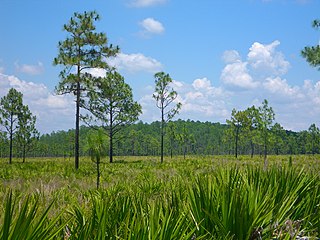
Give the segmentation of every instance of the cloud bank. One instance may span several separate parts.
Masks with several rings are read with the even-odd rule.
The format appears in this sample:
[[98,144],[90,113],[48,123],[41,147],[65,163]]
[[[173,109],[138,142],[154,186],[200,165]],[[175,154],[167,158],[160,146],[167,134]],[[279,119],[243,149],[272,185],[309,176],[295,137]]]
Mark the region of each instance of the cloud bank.
[[38,64],[32,65],[24,64],[20,65],[19,63],[15,63],[16,71],[27,74],[32,75],[38,75],[43,73],[44,69],[43,63],[41,62],[36,63]]
[[[256,42],[252,44],[244,58],[235,50],[225,51],[222,56],[225,66],[221,69],[220,82],[211,80],[205,76],[194,79],[189,83],[173,78],[172,87],[179,93],[176,102],[183,103],[181,111],[177,118],[224,123],[229,118],[233,108],[242,110],[254,105],[259,105],[264,99],[268,99],[270,105],[276,113],[276,120],[287,129],[298,131],[307,129],[313,123],[318,123],[320,116],[320,81],[314,81],[307,79],[301,79],[301,85],[292,85],[285,75],[290,69],[290,64],[282,52],[278,50],[281,42],[275,41],[268,44]],[[37,127],[43,133],[65,129],[74,128],[74,99],[72,95],[56,96],[43,84],[38,84],[22,80],[15,76],[5,74],[0,72],[0,97],[6,95],[10,88],[14,87],[24,95],[24,102],[29,105],[30,109],[37,117]],[[157,60],[139,53],[128,54],[120,53],[117,57],[107,60],[109,64],[116,67],[120,72],[133,73],[143,72],[150,75],[163,70],[164,66]],[[140,119],[148,122],[159,120],[160,114],[152,97],[154,87],[150,82],[140,86],[140,96],[136,96],[143,109],[143,113]],[[101,76],[106,73],[100,69],[91,69],[90,73]]]
[[149,57],[146,56],[140,53],[128,54],[123,53],[119,53],[115,58],[110,59],[107,61],[110,65],[115,67],[119,70],[122,70],[133,73],[141,71],[149,72],[150,73],[154,73],[162,70],[163,66],[160,62],[153,58]]
[[37,84],[32,82],[28,82],[21,80],[15,76],[2,74],[0,72],[0,98],[8,94],[10,88],[14,88],[23,94],[23,102],[28,105],[31,111],[37,118],[37,127],[41,133],[46,133],[63,129],[69,129],[74,127],[74,102],[72,96],[58,96],[49,91],[44,84]]

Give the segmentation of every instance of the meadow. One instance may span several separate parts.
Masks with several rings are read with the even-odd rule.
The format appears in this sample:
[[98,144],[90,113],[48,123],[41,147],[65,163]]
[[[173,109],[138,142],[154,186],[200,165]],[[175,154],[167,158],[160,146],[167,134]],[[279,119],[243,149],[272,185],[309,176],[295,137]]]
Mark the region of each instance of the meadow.
[[117,156],[113,164],[107,163],[107,158],[101,162],[101,182],[100,189],[96,190],[96,166],[89,158],[81,158],[79,170],[75,171],[73,159],[63,158],[32,158],[23,163],[18,159],[14,159],[11,165],[7,164],[7,159],[0,159],[0,239],[249,239],[302,239],[306,237],[310,239],[318,239],[320,232],[320,201],[319,156],[303,155],[299,156],[268,156],[268,168],[264,167],[263,158],[242,156],[237,159],[230,156],[194,156],[166,158],[161,165],[159,157],[129,157]]

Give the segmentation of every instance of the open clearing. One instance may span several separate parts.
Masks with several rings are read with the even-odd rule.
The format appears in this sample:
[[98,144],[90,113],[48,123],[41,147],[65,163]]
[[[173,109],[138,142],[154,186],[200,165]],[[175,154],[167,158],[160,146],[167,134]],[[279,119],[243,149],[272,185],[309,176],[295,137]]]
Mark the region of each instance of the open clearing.
[[[13,240],[24,227],[26,235],[37,239],[37,236],[52,236],[52,239],[215,239],[219,238],[250,239],[270,239],[274,237],[278,239],[288,239],[300,236],[317,237],[320,231],[320,220],[319,203],[320,197],[319,156],[299,156],[268,156],[268,169],[264,169],[263,158],[257,156],[252,159],[247,156],[240,156],[237,160],[230,156],[194,156],[167,158],[160,165],[158,157],[115,157],[115,161],[112,165],[105,160],[101,163],[101,182],[100,189],[96,191],[96,165],[88,158],[81,158],[80,169],[76,171],[73,166],[73,160],[61,158],[27,159],[26,163],[21,163],[15,158],[12,165],[7,164],[6,159],[2,159],[0,165],[0,201],[4,203],[0,207],[1,236],[8,234]],[[22,213],[25,220],[27,215],[30,221],[28,225],[19,223]],[[31,235],[40,234],[39,225],[46,231],[44,235]],[[5,228],[9,215],[10,224]],[[50,208],[47,214],[43,215],[48,207]]]

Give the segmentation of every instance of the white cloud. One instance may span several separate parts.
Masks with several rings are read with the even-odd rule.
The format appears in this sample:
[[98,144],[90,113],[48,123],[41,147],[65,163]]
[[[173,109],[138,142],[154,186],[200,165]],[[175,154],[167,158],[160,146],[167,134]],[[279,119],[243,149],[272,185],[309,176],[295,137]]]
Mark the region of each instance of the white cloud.
[[142,34],[146,36],[148,34],[162,34],[165,30],[162,23],[152,18],[147,18],[145,19],[139,23],[143,28],[143,30]]
[[256,42],[250,47],[248,55],[248,62],[253,69],[261,74],[268,75],[272,75],[276,76],[286,74],[290,66],[289,62],[285,60],[285,59],[282,53],[278,51],[276,51],[276,47],[280,45],[280,42],[277,40],[270,44],[266,44],[266,45]]
[[[229,112],[229,119],[231,108],[244,109],[254,104],[261,103],[264,99],[268,99],[276,114],[276,121],[283,125],[285,128],[298,131],[309,127],[312,122],[319,122],[320,114],[320,81],[315,83],[309,80],[304,81],[304,85],[294,85],[290,84],[289,80],[283,77],[289,70],[290,64],[282,53],[277,49],[280,43],[277,39],[269,44],[264,44],[256,42],[248,49],[246,61],[242,60],[240,55],[236,50],[224,51],[222,58],[226,64],[221,73],[220,78],[225,88],[231,91],[230,103],[226,108]],[[240,91],[244,89],[247,91]]]
[[163,4],[168,0],[134,0],[128,5],[135,7],[148,7],[157,5],[162,4]]
[[287,97],[299,97],[299,87],[292,87],[287,83],[286,79],[281,79],[280,77],[270,78],[267,78],[263,85],[265,88],[266,89],[272,93],[274,93]]
[[290,66],[290,64],[285,58],[283,54],[276,49],[281,43],[277,40],[269,44],[262,44],[257,42],[253,43],[248,52],[247,57],[247,61],[242,61],[239,53],[235,50],[229,50],[224,52],[222,58],[225,61],[226,65],[222,71],[221,75],[221,79],[223,83],[232,87],[238,87],[246,89],[253,89],[259,86],[269,78],[275,78],[282,75],[286,74]]
[[108,72],[104,69],[98,68],[94,68],[92,69],[88,69],[85,71],[95,77],[104,77],[106,76],[106,72]]
[[237,62],[226,65],[221,74],[221,79],[225,84],[242,88],[247,89],[251,89],[256,88],[259,84],[258,82],[254,81],[254,80],[248,72],[247,65],[247,64],[248,63],[239,61],[240,62]]
[[115,58],[111,59],[108,60],[108,64],[115,67],[119,70],[125,70],[129,72],[136,72],[143,71],[153,73],[157,72],[162,70],[163,67],[161,63],[155,59],[148,57],[147,57],[140,53],[132,54],[119,53]]
[[36,65],[32,65],[24,64],[20,65],[19,63],[15,63],[16,70],[19,72],[20,72],[32,75],[38,75],[42,73],[43,73],[44,69],[43,63],[42,62],[38,62]]
[[0,74],[0,97],[6,96],[10,88],[14,88],[23,94],[23,98],[24,104],[28,105],[32,113],[37,116],[37,127],[42,133],[46,132],[50,132],[53,130],[57,130],[73,128],[74,116],[74,101],[72,96],[57,96],[51,93],[44,84],[37,84],[32,82],[28,82],[21,80],[17,77],[3,74]]
[[[172,85],[173,89],[177,91],[178,95],[176,102],[182,102],[182,108],[179,115],[177,118],[191,119],[195,120],[206,121],[217,121],[224,122],[229,112],[227,106],[227,102],[230,97],[230,93],[222,88],[220,87],[215,87],[211,85],[211,81],[206,78],[195,79],[191,84],[186,83],[175,80]],[[147,121],[152,121],[159,120],[159,109],[157,109],[155,105],[155,101],[152,97],[153,89],[145,96],[143,97],[139,101],[143,108],[143,114],[141,117],[142,120]]]
[[304,82],[303,89],[305,93],[305,95],[308,97],[308,101],[313,102],[311,103],[315,104],[316,108],[320,110],[320,81],[319,81],[314,84],[313,84],[311,80],[305,80]]
[[241,61],[241,58],[239,53],[235,50],[228,50],[224,52],[222,58],[223,60],[226,64],[233,63],[240,61]]
[[194,88],[194,89],[198,90],[203,89],[207,89],[211,87],[211,83],[210,80],[209,80],[206,78],[201,78],[203,79],[198,79],[194,80],[194,83],[193,81],[192,85]]

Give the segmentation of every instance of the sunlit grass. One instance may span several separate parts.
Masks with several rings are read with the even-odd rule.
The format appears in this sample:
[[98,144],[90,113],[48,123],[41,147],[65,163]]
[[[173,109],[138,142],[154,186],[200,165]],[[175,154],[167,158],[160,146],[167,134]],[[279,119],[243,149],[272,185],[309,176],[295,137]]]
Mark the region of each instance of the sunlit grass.
[[[0,160],[0,205],[0,222],[3,227],[0,236],[16,229],[21,218],[27,216],[30,222],[45,224],[41,228],[44,233],[47,226],[54,226],[51,234],[53,239],[189,239],[260,239],[270,239],[274,237],[278,239],[289,239],[299,235],[318,237],[320,230],[320,185],[318,156],[269,156],[268,169],[264,169],[263,158],[257,155],[252,159],[248,156],[241,156],[237,159],[230,156],[189,156],[184,160],[182,155],[171,159],[166,157],[161,165],[159,157],[131,157],[117,156],[113,164],[109,164],[106,159],[101,162],[101,189],[96,192],[96,165],[88,158],[80,158],[80,169],[75,171],[73,160],[60,158],[28,159],[26,163],[19,163],[17,159],[12,165],[7,164],[6,159]],[[35,231],[31,224],[28,231]]]

